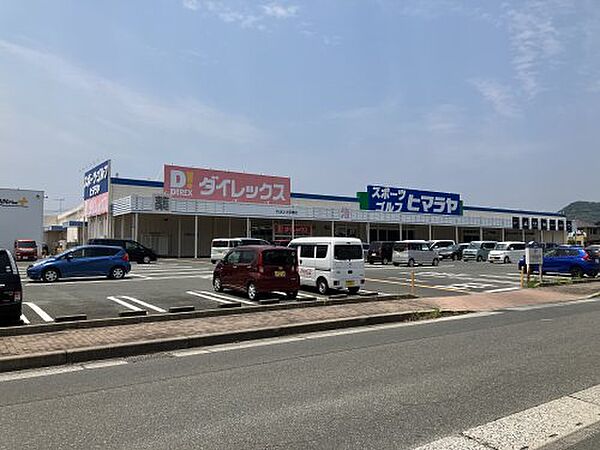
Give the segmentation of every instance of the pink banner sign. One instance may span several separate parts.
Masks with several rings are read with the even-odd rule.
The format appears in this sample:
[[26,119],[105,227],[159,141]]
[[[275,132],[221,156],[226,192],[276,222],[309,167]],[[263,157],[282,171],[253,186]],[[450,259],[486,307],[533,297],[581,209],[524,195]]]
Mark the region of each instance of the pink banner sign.
[[104,193],[96,196],[84,201],[84,213],[86,217],[92,217],[108,213],[109,198],[108,200],[108,192]]
[[291,188],[290,178],[204,169],[164,165],[164,190],[171,198],[180,199],[191,199],[213,201],[269,204],[282,205],[289,205],[291,201]]

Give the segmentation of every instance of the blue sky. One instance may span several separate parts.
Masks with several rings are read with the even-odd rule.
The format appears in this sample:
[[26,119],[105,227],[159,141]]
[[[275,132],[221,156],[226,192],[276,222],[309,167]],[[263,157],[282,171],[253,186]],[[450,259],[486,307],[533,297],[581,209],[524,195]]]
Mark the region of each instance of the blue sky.
[[113,171],[124,177],[162,179],[162,164],[167,163],[291,176],[293,191],[350,195],[372,183],[461,193],[466,204],[556,210],[574,200],[598,200],[600,156],[600,8],[595,0],[524,0],[499,2],[439,0],[210,1],[206,0],[102,1],[4,1],[0,5],[0,154],[0,186],[45,189],[49,197],[47,209],[57,209],[59,197],[71,206],[79,200],[84,169],[106,158],[113,159]]

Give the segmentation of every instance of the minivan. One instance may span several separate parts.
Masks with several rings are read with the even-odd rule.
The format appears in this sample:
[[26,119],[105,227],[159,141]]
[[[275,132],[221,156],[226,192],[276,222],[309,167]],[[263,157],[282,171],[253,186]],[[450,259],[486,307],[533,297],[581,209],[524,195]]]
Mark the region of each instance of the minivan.
[[296,252],[289,248],[278,246],[240,246],[230,251],[216,266],[213,273],[213,287],[216,292],[220,292],[227,288],[246,292],[249,299],[254,301],[262,294],[272,292],[284,292],[289,299],[296,299],[300,285],[299,280]]
[[526,245],[524,242],[514,241],[507,241],[503,242],[498,242],[494,248],[494,249],[489,252],[488,259],[489,263],[501,262],[507,264],[513,262],[518,262],[520,258],[524,256]]
[[496,241],[472,241],[467,248],[463,250],[462,257],[463,261],[467,261],[474,260],[478,262],[486,261],[488,258],[489,252],[494,249],[497,243]]
[[356,294],[365,283],[365,267],[361,240],[356,238],[326,237],[305,237],[295,239],[290,242],[289,247],[296,249],[298,255],[300,283],[306,286],[316,287],[320,295],[327,295],[331,289],[346,289],[352,294]]
[[125,239],[92,238],[88,242],[89,245],[98,245],[115,246],[123,248],[128,253],[130,260],[138,263],[149,264],[150,262],[157,261],[157,255],[153,250],[133,240]]
[[37,244],[35,240],[27,239],[18,239],[14,241],[14,256],[17,261],[22,260],[37,260],[38,256],[38,249]]
[[255,245],[270,246],[269,242],[261,239],[253,238],[217,238],[212,240],[210,258],[212,263],[215,264],[220,260],[231,250],[239,246]]
[[370,243],[367,256],[367,260],[369,264],[373,264],[376,262],[380,262],[384,265],[391,263],[393,250],[394,241],[374,241]]
[[439,263],[439,256],[437,250],[430,249],[430,245],[427,241],[421,240],[406,240],[394,242],[393,254],[392,261],[395,266],[404,265],[411,267],[415,266],[417,264],[430,264],[436,267]]
[[16,263],[12,255],[8,250],[0,248],[0,322],[13,324],[19,323],[22,312],[22,284]]

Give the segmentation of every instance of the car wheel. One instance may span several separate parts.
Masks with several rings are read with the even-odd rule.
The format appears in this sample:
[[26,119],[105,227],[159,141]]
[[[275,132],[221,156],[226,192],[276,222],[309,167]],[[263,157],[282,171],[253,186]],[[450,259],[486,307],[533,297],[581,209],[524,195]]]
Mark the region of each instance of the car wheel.
[[395,262],[392,264],[397,267],[400,265],[399,263]]
[[588,276],[594,278],[598,276],[599,271],[597,270],[593,270],[588,273]]
[[415,266],[415,262],[413,258],[409,259],[407,264],[409,268],[410,267],[414,267]]
[[291,300],[296,299],[298,295],[298,291],[291,291],[286,293],[286,297]]
[[509,264],[511,262],[509,257],[507,256],[505,256],[504,261],[503,260],[504,264]]
[[571,268],[570,273],[573,278],[582,278],[583,276],[583,270],[579,267],[576,266]]
[[217,276],[218,277],[214,277],[213,282],[213,287],[214,291],[218,292],[222,292],[223,291],[223,287],[221,279]]
[[387,258],[383,258],[382,263],[383,265],[387,265],[389,264],[389,260]]
[[146,264],[150,264],[151,260],[152,259],[148,256],[144,256],[143,259],[143,263]]
[[48,282],[54,282],[58,280],[59,278],[59,274],[57,270],[52,268],[48,268],[50,269],[46,269],[43,273],[42,276],[43,281]]
[[258,292],[256,286],[253,282],[250,282],[247,287],[247,295],[250,300],[253,301],[257,300],[258,296]]
[[326,295],[329,291],[329,287],[327,281],[323,278],[319,278],[317,282],[317,289],[320,295]]
[[482,262],[483,260],[482,256],[480,255],[478,255],[476,261],[478,262]]
[[454,255],[452,255],[451,258],[452,261],[455,261],[456,260],[456,256]]
[[350,294],[354,295],[358,293],[360,289],[360,287],[349,287],[348,290]]
[[433,267],[434,266],[438,266],[439,265],[439,261],[436,257],[432,262]]
[[111,269],[109,273],[109,278],[117,280],[122,279],[124,278],[126,273],[124,268],[119,266],[116,266]]
[[216,260],[212,259],[211,258],[211,263],[214,264],[216,264]]

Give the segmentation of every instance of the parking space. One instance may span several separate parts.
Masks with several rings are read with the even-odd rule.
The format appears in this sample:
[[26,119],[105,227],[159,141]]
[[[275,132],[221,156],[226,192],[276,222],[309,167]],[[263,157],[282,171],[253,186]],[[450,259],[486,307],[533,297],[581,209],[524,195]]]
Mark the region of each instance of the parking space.
[[[258,304],[247,299],[242,293],[232,292],[215,293],[212,288],[212,273],[214,266],[208,260],[178,259],[165,259],[149,265],[133,264],[131,273],[124,280],[110,280],[102,278],[62,280],[49,284],[23,279],[24,293],[23,322],[35,324],[55,321],[56,317],[84,314],[90,319],[114,317],[125,311],[145,311],[149,314],[163,313],[174,307],[193,306],[196,310]],[[400,294],[412,292],[421,297],[461,295],[477,292],[506,292],[520,288],[520,277],[516,264],[497,264],[455,261],[442,261],[439,266],[396,267],[392,265],[366,265],[366,277],[365,292],[384,294]],[[325,298],[312,289],[305,286],[298,295],[298,301],[313,298]],[[296,301],[287,299],[283,293],[275,293],[261,301]],[[19,263],[20,270],[23,275],[28,263]],[[410,287],[414,273],[414,290]]]

